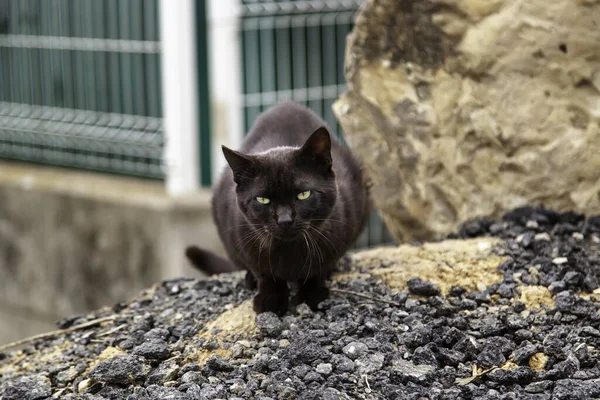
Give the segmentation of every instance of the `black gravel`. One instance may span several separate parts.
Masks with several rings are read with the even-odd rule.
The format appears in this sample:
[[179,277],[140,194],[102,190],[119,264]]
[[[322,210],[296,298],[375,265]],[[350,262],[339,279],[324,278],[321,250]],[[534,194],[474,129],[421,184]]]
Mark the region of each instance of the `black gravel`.
[[[599,300],[593,293],[600,279],[600,218],[529,207],[511,211],[500,222],[481,219],[464,224],[452,238],[495,236],[505,241],[499,250],[509,258],[499,269],[504,275],[503,281],[476,293],[455,286],[445,298],[438,287],[415,276],[407,282],[408,291],[396,292],[377,279],[359,277],[337,283],[332,287],[343,290],[320,304],[320,311],[314,312],[302,304],[282,319],[269,312],[255,317],[258,334],[243,338],[221,338],[221,342],[199,335],[214,315],[251,298],[253,293],[243,288],[241,273],[200,281],[182,279],[165,282],[132,301],[89,316],[64,319],[61,328],[116,312],[114,322],[49,340],[35,342],[19,351],[0,356],[0,399],[106,399],[451,399],[600,399],[600,325]],[[553,307],[530,308],[518,301],[523,284],[547,287],[555,303]],[[190,356],[199,351],[215,353],[202,363]],[[61,354],[48,361],[39,355],[61,348]],[[120,355],[101,359],[109,346]],[[5,367],[11,365],[27,365],[15,371]],[[358,292],[372,299],[356,296],[348,292]]]

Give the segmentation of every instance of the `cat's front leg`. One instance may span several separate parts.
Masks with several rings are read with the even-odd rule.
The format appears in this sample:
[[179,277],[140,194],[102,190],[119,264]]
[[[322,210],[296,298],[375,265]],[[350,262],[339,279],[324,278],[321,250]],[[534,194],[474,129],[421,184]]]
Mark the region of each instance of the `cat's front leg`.
[[305,281],[299,281],[300,286],[296,298],[297,304],[306,303],[312,310],[316,310],[319,303],[325,300],[329,297],[329,290],[326,285],[325,277],[316,276],[310,278]]
[[271,276],[257,278],[258,286],[258,294],[254,297],[253,304],[254,311],[257,313],[261,313],[270,311],[282,317],[287,312],[289,299],[289,291],[287,283],[285,280],[277,279]]
[[244,282],[246,289],[251,290],[255,290],[257,287],[257,281],[254,275],[251,271],[247,270],[246,273]]

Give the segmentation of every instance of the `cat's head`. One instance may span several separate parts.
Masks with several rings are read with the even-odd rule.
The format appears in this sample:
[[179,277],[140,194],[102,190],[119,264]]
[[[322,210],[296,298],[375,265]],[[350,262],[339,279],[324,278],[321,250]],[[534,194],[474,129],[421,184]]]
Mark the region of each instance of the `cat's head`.
[[234,180],[237,185],[236,189],[238,206],[255,230],[259,230],[281,240],[293,240],[301,237],[303,232],[322,224],[332,211],[337,197],[337,190],[331,155],[331,138],[326,128],[322,127],[316,130],[300,148],[286,147],[279,147],[260,154],[245,154],[222,147],[226,159],[233,173]]

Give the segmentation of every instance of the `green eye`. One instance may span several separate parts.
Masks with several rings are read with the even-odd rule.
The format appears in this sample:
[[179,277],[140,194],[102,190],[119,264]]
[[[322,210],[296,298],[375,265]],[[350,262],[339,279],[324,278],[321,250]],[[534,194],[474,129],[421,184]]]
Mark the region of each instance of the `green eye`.
[[300,200],[304,200],[308,198],[310,196],[311,192],[310,191],[306,191],[298,194],[297,197]]
[[261,204],[265,205],[270,203],[270,199],[263,197],[256,197],[257,202],[259,202]]

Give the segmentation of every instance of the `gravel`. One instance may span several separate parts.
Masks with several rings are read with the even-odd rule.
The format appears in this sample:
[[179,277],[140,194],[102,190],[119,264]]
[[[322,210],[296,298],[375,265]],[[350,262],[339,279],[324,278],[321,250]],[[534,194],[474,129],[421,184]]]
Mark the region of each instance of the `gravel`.
[[[454,286],[446,296],[437,285],[416,276],[407,281],[407,290],[392,289],[363,271],[331,286],[338,290],[314,312],[302,304],[282,318],[268,312],[251,319],[254,328],[235,329],[211,324],[215,317],[246,305],[254,293],[243,288],[243,274],[239,273],[204,280],[176,279],[160,283],[132,300],[86,316],[65,317],[59,324],[63,329],[98,317],[113,316],[112,321],[64,335],[35,341],[18,350],[0,355],[0,399],[187,399],[457,399],[502,400],[515,399],[588,399],[600,397],[600,302],[597,296],[600,276],[600,216],[587,218],[581,215],[525,206],[507,213],[499,222],[483,219],[468,222],[449,238],[498,237],[504,242],[495,250],[507,259],[498,269],[503,275],[502,281],[473,291]],[[526,288],[541,288],[547,299],[540,307],[531,307],[524,295]],[[348,273],[354,267],[348,257],[340,265]],[[235,315],[224,325],[242,324]]]

